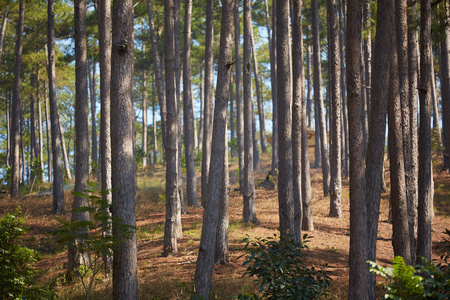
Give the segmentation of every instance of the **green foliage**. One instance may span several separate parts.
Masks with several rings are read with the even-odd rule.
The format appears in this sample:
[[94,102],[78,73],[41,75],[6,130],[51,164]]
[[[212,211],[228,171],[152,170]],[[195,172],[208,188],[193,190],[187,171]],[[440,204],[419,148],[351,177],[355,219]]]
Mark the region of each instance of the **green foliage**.
[[112,252],[121,241],[121,239],[115,238],[112,234],[112,226],[119,231],[119,235],[124,238],[130,238],[132,233],[135,231],[135,227],[130,225],[124,224],[121,219],[112,217],[110,213],[111,204],[104,200],[102,196],[111,192],[109,191],[97,191],[95,183],[87,181],[89,188],[82,193],[73,192],[74,196],[86,198],[89,202],[89,206],[84,206],[72,209],[73,211],[81,213],[89,212],[91,215],[91,220],[87,221],[67,221],[63,219],[57,219],[62,224],[57,230],[53,232],[57,239],[58,243],[69,247],[84,254],[83,264],[75,271],[76,277],[80,279],[88,297],[96,276],[101,271],[104,264],[103,258],[110,257]]
[[6,186],[8,189],[9,190],[10,185],[11,181],[11,177],[12,167],[10,166],[9,165],[6,169],[6,171],[3,178],[1,180],[1,184]]
[[[251,240],[248,238],[244,239],[245,244],[246,259],[243,265],[247,267],[245,274],[251,277],[256,276],[255,282],[257,283],[259,291],[262,292],[262,298],[277,299],[317,299],[326,295],[332,283],[330,276],[332,272],[328,271],[323,267],[319,269],[312,267],[307,267],[304,261],[302,250],[307,249],[308,235],[303,235],[304,243],[300,244],[295,242],[290,236],[285,237],[281,235],[278,241],[276,234],[274,237],[261,238],[261,237]],[[251,295],[241,295],[239,299],[258,299],[258,297]]]
[[0,221],[0,293],[2,299],[52,299],[56,298],[51,289],[36,286],[33,277],[36,273],[32,264],[38,259],[38,252],[20,245],[18,241],[26,232],[23,219],[20,216],[20,207],[15,212],[6,214]]
[[31,178],[32,178],[38,183],[42,182],[41,181],[41,177],[45,170],[41,169],[41,161],[39,158],[35,158],[32,162],[31,173]]
[[[368,262],[371,265],[370,272],[380,276],[387,281],[381,284],[388,290],[383,299],[449,299],[450,295],[450,272],[448,260],[450,256],[449,252],[450,248],[450,242],[444,238],[444,243],[447,248],[447,253],[441,257],[441,262],[436,264],[432,261],[422,258],[422,263],[414,267],[406,265],[402,257],[398,256],[393,259],[393,268],[385,268],[373,262]],[[450,231],[446,230],[446,234],[450,237]]]

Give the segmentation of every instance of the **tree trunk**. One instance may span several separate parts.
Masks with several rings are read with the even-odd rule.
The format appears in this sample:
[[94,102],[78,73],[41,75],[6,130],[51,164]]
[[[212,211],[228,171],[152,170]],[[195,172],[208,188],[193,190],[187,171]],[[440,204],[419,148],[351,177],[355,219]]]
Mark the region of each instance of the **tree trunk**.
[[51,145],[50,125],[50,120],[48,104],[46,92],[46,87],[44,81],[44,97],[45,109],[46,127],[47,147],[47,157],[48,177],[48,182],[51,183],[53,178],[52,174],[51,159],[51,148],[50,143]]
[[442,148],[442,141],[439,122],[440,119],[439,114],[439,104],[438,93],[434,68],[433,56],[431,59],[431,84],[432,86],[431,91],[432,105],[432,109],[433,115],[432,113],[433,123],[432,127],[433,129],[433,136],[432,138],[435,143],[437,143],[438,148]]
[[[391,55],[393,55],[390,70],[390,76],[388,102],[388,116],[389,132],[388,136],[390,164],[391,196],[390,200],[392,204],[392,212],[393,218],[392,222],[393,228],[392,242],[395,256],[402,256],[407,264],[411,264],[410,246],[408,220],[406,195],[405,169],[402,124],[402,111],[401,102],[400,77],[398,55],[398,48],[396,49],[394,44],[393,50]],[[397,13],[399,8],[396,2],[395,12]],[[396,27],[399,26],[398,20],[396,17]]]
[[160,108],[161,120],[162,142],[163,152],[165,148],[166,130],[166,116],[167,112],[166,107],[166,102],[164,88],[164,79],[163,68],[161,65],[161,60],[158,51],[154,25],[152,9],[151,0],[147,0],[147,10],[149,18],[150,32],[152,47],[154,67],[156,85],[158,97],[159,104]]
[[[230,105],[230,109],[229,107],[230,113],[230,139],[232,142],[235,138],[235,130],[234,111],[234,99],[233,88],[234,84],[233,80],[233,76],[231,76],[230,81],[230,99],[229,97]],[[232,157],[236,157],[236,155],[235,151],[232,151],[231,156]]]
[[[99,0],[99,52],[100,74],[100,98],[101,106],[100,133],[101,179],[101,190],[109,192],[102,194],[102,199],[107,205],[112,205],[112,168],[111,163],[112,159],[111,148],[111,129],[110,125],[111,115],[111,99],[110,95],[111,83],[111,0]],[[112,253],[108,251],[110,255],[104,256],[105,272],[108,275],[111,271],[113,266]],[[104,231],[104,235],[112,235],[112,230]],[[107,213],[111,214],[109,208]]]
[[301,243],[302,239],[301,228],[302,230],[302,186],[304,182],[302,179],[302,161],[303,155],[302,150],[302,142],[304,132],[302,126],[303,111],[302,110],[304,98],[304,77],[303,54],[302,25],[302,0],[295,0],[293,3],[293,17],[292,15],[293,31],[297,33],[293,35],[292,61],[293,75],[292,119],[292,170],[294,217],[293,216],[294,229],[293,236],[295,241]]
[[307,44],[306,49],[306,66],[307,64],[306,71],[306,78],[307,82],[306,87],[306,102],[307,122],[307,126],[311,128],[313,128],[312,122],[313,120],[312,104],[311,95],[311,90],[312,86],[311,81],[311,51],[311,46]]
[[[134,125],[135,121],[133,103],[133,87],[132,83],[133,73],[133,2],[128,0],[113,3],[112,18],[111,82],[111,116],[112,184],[113,188],[112,201],[112,216],[121,219],[123,224],[135,227],[135,204],[136,148],[134,136],[135,132]],[[113,299],[137,299],[137,258],[136,233],[134,229],[126,238],[118,227],[114,225],[113,230],[114,237],[121,241],[114,251],[113,270]]]
[[204,96],[203,132],[202,161],[201,191],[202,193],[202,205],[204,208],[206,204],[205,200],[207,195],[207,189],[209,177],[209,171],[211,155],[212,128],[213,122],[213,118],[212,114],[213,108],[213,94],[214,90],[213,85],[213,49],[214,27],[213,18],[214,0],[207,0],[206,5],[206,23],[205,46],[205,73]]
[[31,147],[30,156],[32,167],[33,169],[33,164],[35,159],[37,156],[37,146],[36,135],[35,106],[35,99],[34,90],[36,86],[35,79],[34,69],[32,70],[33,74],[30,74],[30,84],[33,90],[33,91],[30,96],[30,120],[29,118],[30,124],[30,145]]
[[[86,0],[77,0],[74,4],[75,38],[75,63],[76,79],[75,86],[76,90],[75,109],[75,188],[75,192],[82,193],[87,189],[87,182],[89,179],[89,155],[90,151],[89,142],[89,106],[88,93],[87,70],[88,70],[87,61],[86,30],[86,13],[87,9]],[[80,252],[74,247],[70,247],[68,251],[68,267],[67,274],[69,279],[71,279],[72,273],[76,268],[80,266],[86,254]],[[89,213],[72,211],[71,221],[89,221]],[[72,207],[76,208],[90,205],[87,199],[79,196],[74,196]]]
[[[252,128],[252,132],[253,150],[253,170],[256,170],[260,168],[260,157],[258,144],[257,137],[257,131],[256,126],[255,115],[256,114],[252,113],[252,125],[251,123]],[[253,100],[252,103],[252,112],[254,111],[253,104]],[[253,92],[252,94],[252,100],[253,98]]]
[[272,98],[273,111],[272,114],[272,163],[271,170],[272,176],[277,177],[278,171],[278,119],[277,96],[277,43],[276,10],[276,1],[272,1],[272,22],[273,28],[272,32],[271,53],[270,59],[271,65],[271,82],[272,92],[271,90]]
[[319,33],[318,14],[318,1],[316,0],[311,1],[312,11],[313,47],[314,80],[314,92],[315,106],[317,106],[317,112],[316,117],[319,121],[320,130],[321,150],[323,180],[323,188],[324,196],[328,196],[330,183],[330,174],[328,154],[328,143],[325,118],[324,113],[324,107],[321,88],[321,84],[322,80],[321,76],[320,55]]
[[9,5],[7,5],[4,10],[2,22],[2,25],[0,33],[0,62],[1,60],[3,47],[4,41],[5,32],[6,32],[7,17],[9,10]]
[[243,78],[244,96],[243,100],[244,104],[244,164],[243,169],[244,173],[243,178],[242,192],[243,196],[243,216],[244,222],[257,222],[255,203],[255,190],[253,172],[254,162],[253,125],[252,127],[253,115],[253,102],[251,72],[251,39],[250,32],[251,28],[250,24],[251,20],[250,13],[250,0],[244,0],[244,15],[243,19],[244,23],[244,63]]
[[[250,20],[250,30],[251,42],[252,56],[253,70],[255,78],[255,83],[257,95],[257,103],[259,120],[260,132],[260,138],[261,150],[263,153],[266,152],[265,123],[264,102],[262,96],[259,78],[258,66],[255,46],[253,32],[253,27]],[[251,15],[250,18],[251,20]]]
[[278,119],[278,133],[279,155],[278,195],[280,231],[283,235],[295,233],[294,224],[293,182],[292,139],[292,107],[290,65],[289,42],[290,44],[289,33],[289,1],[283,1],[277,3],[276,11],[277,15],[277,81]]
[[88,63],[88,68],[90,88],[91,110],[91,130],[92,150],[91,159],[95,166],[98,162],[98,147],[97,142],[96,119],[96,65],[95,60],[91,60],[92,66],[92,78],[91,76],[91,72],[89,68],[89,60]]
[[59,132],[61,142],[63,154],[64,164],[66,173],[69,180],[72,180],[69,161],[68,154],[66,147],[64,136],[64,132],[60,119],[59,115],[58,114]]
[[[341,87],[342,107],[342,123],[341,127],[342,135],[342,140],[341,144],[343,145],[342,150],[342,169],[345,178],[349,178],[349,151],[348,132],[348,128],[346,96],[346,84],[345,67],[344,63],[345,59],[344,56],[345,34],[345,27],[344,25],[345,21],[344,17],[345,7],[345,0],[339,0],[339,21],[340,33],[339,37],[340,43],[340,54],[341,72],[340,83]],[[367,69],[371,68],[367,67]]]
[[431,259],[432,246],[431,241],[431,223],[432,207],[430,204],[433,200],[432,187],[431,152],[431,56],[431,0],[422,0],[420,3],[420,54],[421,52],[420,63],[419,94],[420,110],[419,147],[419,158],[418,217],[417,257],[415,263],[421,263],[421,256],[429,260]]
[[185,0],[185,20],[183,62],[183,97],[184,107],[183,105],[184,113],[184,137],[186,165],[186,174],[187,182],[186,186],[187,192],[187,204],[190,206],[199,206],[197,198],[194,158],[194,143],[193,134],[194,130],[193,125],[193,117],[192,94],[191,67],[191,52],[190,48],[191,38],[192,0]]
[[[37,75],[36,79],[37,83],[37,101],[38,121],[39,129],[38,133],[39,137],[39,151],[40,167],[42,171],[44,170],[43,151],[43,135],[42,124],[43,126],[42,117],[41,107],[40,92],[40,69],[38,64],[37,66]],[[41,181],[43,182],[45,181],[44,176],[44,172],[41,172]]]
[[364,132],[363,115],[364,111],[361,94],[362,93],[361,74],[360,66],[361,62],[361,46],[362,42],[361,38],[362,24],[362,1],[356,0],[348,0],[348,14],[347,18],[348,22],[346,32],[346,45],[347,53],[346,58],[348,111],[349,131],[349,153],[350,158],[349,162],[350,184],[350,239],[349,262],[350,275],[349,282],[349,299],[369,299],[367,288],[367,279],[369,274],[367,266],[367,211],[366,202],[364,201],[366,192],[364,169],[365,158],[364,157]]
[[[143,129],[142,136],[142,146],[143,154],[142,163],[142,167],[145,168],[147,167],[148,154],[147,121],[147,100],[146,96],[147,82],[147,78],[146,71],[144,68],[143,72],[142,83],[143,84],[142,91],[142,112],[143,116],[142,125]],[[144,56],[145,54],[145,43],[142,44],[142,50]]]
[[198,144],[197,146],[199,151],[202,151],[203,130],[203,126],[204,120],[203,121],[204,112],[204,90],[203,83],[204,85],[203,76],[203,64],[201,64],[200,69],[200,81],[199,85],[200,103],[200,112],[199,125]]
[[442,108],[444,151],[443,159],[444,163],[443,166],[443,170],[450,171],[450,74],[449,70],[450,66],[450,5],[445,1],[445,13],[446,19],[444,32],[444,36],[441,42],[440,62],[440,71]]
[[158,150],[157,141],[157,131],[156,126],[157,128],[156,117],[156,110],[155,91],[155,83],[154,85],[155,79],[154,74],[153,72],[152,89],[152,110],[153,130],[153,164],[156,165],[157,163],[157,148]]
[[328,22],[330,29],[329,52],[329,59],[330,73],[329,77],[330,83],[330,129],[331,151],[330,161],[331,171],[330,194],[330,216],[339,218],[342,216],[341,201],[341,117],[341,106],[340,83],[339,78],[341,74],[340,72],[339,39],[337,16],[337,11],[336,0],[327,0]]
[[411,190],[416,192],[408,194],[408,214],[410,235],[411,257],[411,262],[414,264],[416,255],[417,220],[418,190],[418,110],[417,91],[418,69],[418,51],[417,47],[418,43],[418,32],[409,25],[415,20],[416,14],[416,3],[411,8],[411,13],[408,17],[408,58],[409,64],[408,68],[409,86],[409,92],[408,105],[409,103],[410,135],[411,174]]
[[235,70],[236,98],[236,120],[237,132],[238,150],[239,172],[239,187],[241,191],[243,190],[244,162],[244,124],[242,102],[242,94],[241,81],[242,75],[240,45],[240,41],[241,37],[240,32],[239,2],[240,1],[235,1],[234,21],[235,33],[234,39],[235,45],[235,59],[236,63]]
[[[365,174],[366,184],[365,197],[367,205],[367,246],[368,256],[364,260],[376,261],[376,246],[378,227],[378,222],[380,203],[380,198],[382,183],[382,175],[384,163],[384,156],[387,106],[388,101],[389,71],[391,63],[391,53],[395,46],[392,41],[393,15],[393,2],[382,0],[377,3],[377,26],[376,31],[372,80],[371,99],[378,99],[378,101],[372,101],[371,104],[369,120],[369,132]],[[368,299],[375,299],[375,276],[370,274],[368,278]],[[350,84],[350,73],[347,77]],[[348,40],[349,38],[350,29],[347,33]],[[348,143],[352,146],[352,139]],[[354,155],[350,151],[350,158]],[[348,90],[352,90],[349,84]],[[349,112],[353,109],[349,106]],[[349,123],[349,131],[352,126]],[[350,172],[350,178],[354,177]],[[364,227],[358,226],[360,229]],[[349,15],[348,20],[351,19]]]
[[[229,186],[226,173],[228,173],[227,160],[227,106],[229,94],[229,83],[232,73],[232,33],[234,5],[234,0],[224,0],[222,3],[222,13],[219,60],[214,121],[214,132],[211,151],[214,155],[212,156],[210,172],[210,179],[208,185],[207,205],[204,212],[201,240],[197,262],[195,276],[195,290],[192,298],[210,299],[210,295],[213,271],[214,257],[216,246],[217,233],[227,229],[222,222],[228,218],[224,217],[219,224],[219,216],[225,216],[228,197]],[[251,76],[249,67],[247,76]],[[250,62],[248,59],[248,67]]]
[[19,171],[20,167],[19,158],[19,123],[20,113],[21,93],[20,95],[21,87],[21,80],[22,58],[23,39],[24,19],[25,6],[24,5],[24,0],[20,0],[19,16],[16,31],[15,57],[14,78],[13,101],[11,116],[11,130],[10,128],[11,136],[12,167],[11,176],[11,183],[10,192],[12,197],[18,197],[19,193]]
[[178,146],[177,139],[178,135],[177,112],[177,107],[175,89],[174,43],[174,21],[173,0],[167,0],[164,5],[165,9],[165,72],[166,90],[167,112],[166,145],[165,144],[166,160],[166,215],[164,241],[163,255],[166,256],[177,253],[177,219],[178,187]]

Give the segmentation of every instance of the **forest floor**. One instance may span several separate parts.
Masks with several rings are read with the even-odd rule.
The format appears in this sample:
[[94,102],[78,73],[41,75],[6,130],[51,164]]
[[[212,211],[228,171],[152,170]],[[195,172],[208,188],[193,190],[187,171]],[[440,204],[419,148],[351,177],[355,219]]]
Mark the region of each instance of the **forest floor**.
[[[182,215],[183,236],[178,243],[178,255],[166,257],[162,257],[165,213],[164,197],[159,196],[164,193],[165,179],[163,166],[157,166],[138,173],[136,202],[139,291],[139,299],[188,299],[193,287],[193,281],[201,233],[203,208],[188,208],[188,214]],[[247,236],[254,237],[278,235],[278,213],[277,190],[267,190],[261,187],[256,190],[256,208],[259,224],[250,224],[242,222],[242,195],[234,189],[238,187],[236,174],[237,162],[231,159],[230,166],[230,174],[231,188],[229,200],[229,238],[230,264],[223,266],[214,266],[213,291],[217,299],[230,299],[242,293],[255,293],[256,289],[252,278],[244,277],[243,258],[238,259],[243,253],[244,244],[242,240]],[[347,299],[349,270],[348,265],[349,241],[349,195],[348,180],[343,180],[342,199],[342,219],[329,218],[329,197],[324,197],[322,190],[322,175],[320,169],[311,169],[312,197],[314,224],[315,230],[311,232],[303,232],[311,236],[306,253],[307,264],[319,267],[328,264],[328,268],[333,272],[333,283],[328,299]],[[42,256],[35,266],[39,271],[37,281],[41,284],[54,283],[60,299],[86,299],[82,285],[78,282],[69,284],[64,281],[64,275],[67,265],[67,252],[65,248],[57,244],[50,232],[59,226],[57,218],[51,214],[52,196],[42,196],[24,197],[12,200],[5,196],[0,196],[0,217],[20,206],[29,230],[23,240],[25,245],[38,251]],[[443,231],[450,226],[450,174],[437,172],[434,176],[435,184],[435,216],[432,222],[433,258],[437,259],[443,252]],[[389,265],[393,258],[393,251],[391,242],[392,228],[388,221],[389,203],[389,194],[382,194],[377,249],[377,262],[383,265]],[[111,279],[100,273],[91,293],[91,299],[111,299]],[[261,168],[254,173],[256,186],[264,180],[270,169],[270,160],[268,155],[263,157]],[[70,192],[66,192],[65,197],[67,214],[60,218],[70,220],[70,210],[73,197]],[[386,180],[389,185],[389,174],[387,166]],[[200,190],[200,177],[198,177],[198,190]]]

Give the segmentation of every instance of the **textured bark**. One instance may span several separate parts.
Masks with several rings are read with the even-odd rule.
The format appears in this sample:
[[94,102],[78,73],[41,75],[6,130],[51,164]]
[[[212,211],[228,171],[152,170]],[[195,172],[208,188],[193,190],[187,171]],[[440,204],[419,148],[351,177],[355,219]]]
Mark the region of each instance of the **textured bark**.
[[211,155],[212,132],[213,120],[212,111],[213,113],[213,94],[214,90],[213,85],[213,45],[214,31],[213,16],[214,0],[207,0],[206,7],[206,23],[205,46],[205,72],[204,95],[203,133],[202,160],[201,192],[202,194],[202,206],[205,207],[206,203],[205,201],[207,193],[207,189],[209,177],[209,171]]
[[307,126],[311,128],[313,128],[313,120],[312,101],[311,96],[312,86],[312,82],[311,77],[312,79],[311,60],[311,46],[307,44],[306,49],[306,83],[307,81],[306,88],[306,102],[307,122]]
[[392,221],[393,229],[392,242],[395,256],[402,256],[407,264],[411,264],[410,246],[408,220],[406,194],[404,154],[403,141],[401,99],[399,70],[398,57],[398,53],[394,50],[391,55],[393,55],[391,64],[388,101],[389,145],[390,170],[391,190],[392,215],[393,217]]
[[433,136],[432,138],[439,148],[442,148],[442,140],[439,122],[440,118],[439,113],[439,103],[437,86],[436,81],[436,74],[434,70],[434,61],[432,56],[431,63],[431,81],[432,89],[431,87],[432,109],[432,115],[433,123],[432,127],[433,131]]
[[166,33],[165,34],[165,72],[166,90],[167,112],[166,145],[165,143],[166,163],[166,214],[165,227],[163,255],[166,256],[177,253],[177,220],[178,188],[178,146],[177,139],[178,135],[177,131],[177,108],[175,90],[175,77],[174,54],[174,21],[173,0],[169,0],[164,2],[165,12],[165,16],[164,20]]
[[157,141],[157,133],[156,112],[156,108],[155,93],[154,74],[153,72],[152,89],[152,112],[153,128],[153,132],[152,136],[153,140],[152,146],[153,144],[153,164],[156,165],[157,163],[157,148],[158,150]]
[[20,167],[19,156],[19,122],[20,118],[21,88],[21,80],[22,58],[23,39],[24,21],[24,13],[25,11],[24,0],[20,0],[19,16],[16,31],[15,58],[14,75],[13,101],[11,115],[11,126],[10,130],[11,134],[11,147],[12,157],[11,183],[10,192],[12,197],[18,197],[19,190],[19,171]]
[[[76,91],[75,108],[75,181],[75,192],[82,193],[87,189],[87,180],[89,180],[89,155],[90,151],[89,142],[89,104],[88,93],[87,70],[86,22],[86,10],[87,12],[86,0],[76,0],[74,4],[75,38],[75,66],[76,78],[75,87]],[[70,247],[68,251],[68,268],[67,273],[69,280],[74,270],[80,265],[85,257],[85,253],[81,253],[74,247]],[[71,221],[89,221],[89,213],[72,211]],[[79,196],[74,196],[72,208],[84,207],[89,205],[87,199]]]
[[446,19],[443,39],[441,43],[440,62],[440,76],[441,84],[442,116],[443,130],[444,152],[444,159],[443,170],[450,171],[450,74],[449,70],[450,66],[450,4],[445,1],[445,13]]
[[[145,68],[143,71],[142,78],[142,86],[143,84],[142,91],[142,125],[143,129],[142,136],[142,146],[143,154],[142,163],[142,167],[145,168],[147,167],[148,153],[148,138],[147,117],[147,99],[146,95],[147,83],[147,76]],[[145,43],[143,43],[142,46],[142,51],[145,56]]]
[[53,170],[53,202],[52,213],[65,213],[64,202],[63,173],[62,175],[61,156],[60,124],[58,106],[56,95],[56,78],[55,55],[55,40],[54,17],[54,2],[51,0],[48,3],[48,68],[49,90],[49,100],[51,124]]
[[251,47],[250,24],[251,20],[250,15],[250,0],[244,0],[244,15],[243,19],[244,25],[243,65],[244,65],[243,75],[244,99],[243,97],[244,107],[244,157],[242,193],[243,195],[243,218],[245,222],[257,222],[255,203],[255,190],[253,172],[254,162],[253,125],[252,127],[253,115],[253,101],[251,73]]
[[[30,124],[29,128],[30,132],[30,156],[31,162],[32,164],[34,160],[37,156],[37,147],[36,134],[35,107],[35,97],[33,92],[30,96],[30,118],[29,120]],[[32,71],[33,72],[30,76],[30,84],[33,90],[34,90],[36,86],[35,81],[34,67]]]
[[228,172],[227,161],[227,106],[229,94],[229,83],[232,73],[232,41],[233,37],[232,32],[233,26],[234,0],[224,0],[222,3],[222,12],[220,46],[215,108],[214,115],[214,134],[212,140],[212,156],[210,174],[210,179],[208,184],[206,206],[204,213],[201,239],[195,274],[195,288],[192,298],[197,299],[210,299],[210,295],[213,271],[214,255],[215,254],[217,233],[225,229],[219,221],[219,217],[225,213],[225,211],[220,212],[220,207],[224,208],[227,205],[229,186],[226,173]]
[[[232,142],[235,138],[236,134],[235,135],[235,130],[234,103],[234,99],[233,88],[234,84],[233,80],[233,76],[231,76],[229,86],[230,84],[230,93],[229,102],[230,108],[229,106],[230,115],[229,119],[230,127],[230,139]],[[236,152],[232,150],[231,157],[236,157]]]
[[[100,133],[101,179],[101,190],[109,192],[102,194],[103,201],[110,205],[112,204],[112,167],[111,163],[112,159],[111,148],[111,129],[110,125],[111,115],[111,99],[110,95],[111,79],[111,4],[110,0],[99,0],[99,52],[100,74],[100,100],[101,106]],[[105,269],[106,275],[111,272],[113,263],[111,255],[104,257]],[[112,231],[105,231],[104,235],[111,235]]]
[[196,181],[194,161],[194,139],[193,134],[194,130],[193,125],[192,87],[191,74],[191,56],[190,52],[191,34],[192,0],[185,0],[185,20],[183,62],[184,69],[183,70],[183,98],[184,106],[183,104],[184,114],[184,137],[186,165],[186,172],[187,182],[186,186],[187,194],[187,204],[190,206],[198,206],[196,186]]
[[197,148],[198,146],[199,151],[202,151],[202,147],[203,143],[202,144],[203,136],[203,129],[202,129],[204,121],[203,122],[204,108],[204,88],[203,83],[204,85],[203,76],[203,64],[201,64],[200,69],[200,81],[199,85],[200,103],[200,109],[199,126],[198,143]]
[[293,35],[292,59],[293,77],[292,117],[292,170],[293,194],[294,216],[293,220],[294,224],[294,230],[293,235],[295,241],[301,243],[302,239],[302,189],[304,182],[302,179],[302,143],[304,131],[302,129],[303,116],[302,111],[304,96],[304,77],[303,54],[302,25],[302,0],[295,0],[293,3],[293,13],[292,20],[293,26],[292,30],[297,33]]
[[90,89],[91,111],[91,140],[92,146],[91,159],[96,165],[98,162],[98,145],[97,141],[96,118],[96,64],[94,60],[91,60],[92,74],[89,68],[89,60],[88,63],[88,69]]
[[[261,151],[266,152],[265,124],[264,102],[262,98],[258,68],[255,45],[254,41],[253,26],[250,20],[250,34],[251,38],[252,58],[253,70],[255,78],[255,84],[257,96],[257,103],[259,120],[260,132],[260,137]],[[251,15],[250,18],[251,20]]]
[[1,61],[3,45],[4,43],[4,38],[6,30],[7,18],[7,17],[9,10],[9,5],[7,5],[4,10],[3,14],[2,25],[0,33],[0,61]]
[[273,107],[272,116],[272,128],[272,161],[271,172],[274,177],[278,172],[278,121],[277,98],[277,53],[276,46],[277,42],[276,11],[276,1],[272,1],[272,23],[273,27],[272,34],[271,58],[270,56],[271,66],[271,71],[272,103]]
[[341,72],[340,83],[341,87],[342,107],[342,123],[341,128],[342,134],[341,138],[343,147],[342,148],[342,171],[345,178],[349,178],[349,151],[348,130],[348,126],[346,92],[346,79],[345,72],[346,72],[344,63],[345,61],[344,56],[345,34],[344,18],[345,4],[345,0],[339,0],[339,21],[340,33],[339,37],[340,45],[340,52]]
[[70,180],[72,180],[72,176],[71,174],[69,161],[68,154],[66,147],[64,135],[64,131],[62,126],[59,114],[58,114],[57,118],[58,122],[58,129],[61,142],[62,149],[64,162],[65,169],[67,177]]
[[[388,98],[389,74],[392,47],[396,47],[392,42],[393,14],[393,2],[382,0],[378,2],[377,11],[377,24],[375,42],[372,80],[371,99],[378,99],[371,102],[369,125],[369,132],[365,174],[366,182],[367,223],[367,242],[368,256],[366,260],[376,261],[376,246],[378,227],[378,222],[380,203],[380,198],[382,183],[382,177],[384,162],[385,134],[386,130],[386,118]],[[368,299],[375,299],[375,277],[370,273],[368,281]],[[347,76],[349,83],[351,76]],[[347,31],[347,39],[348,37],[349,31]],[[350,140],[349,145],[353,144]],[[352,151],[349,156],[352,157]],[[352,178],[351,172],[349,177]]]
[[330,139],[331,143],[330,150],[330,165],[331,169],[330,192],[330,216],[340,218],[342,215],[341,202],[341,106],[340,83],[340,72],[339,39],[336,0],[327,0],[328,21],[330,32],[330,36],[328,49],[330,72],[330,101]]
[[[40,92],[40,73],[39,64],[37,67],[37,74],[36,78],[37,82],[37,95],[36,99],[37,101],[38,121],[38,125],[39,129],[38,133],[39,139],[39,152],[40,166],[41,170],[44,170],[44,166],[43,147],[43,135],[42,124],[43,126],[42,117],[41,107]],[[45,181],[44,176],[44,172],[42,172],[40,176],[41,176],[41,181],[43,182]]]
[[44,95],[45,111],[46,127],[47,147],[47,158],[48,178],[48,182],[52,182],[52,178],[51,155],[51,138],[50,131],[50,120],[48,104],[46,92],[45,81],[44,84]]
[[[256,124],[255,115],[256,114],[252,113],[252,125],[251,123],[252,128],[252,132],[253,150],[253,170],[256,170],[260,168],[261,161],[260,158],[258,143],[257,138],[257,133]],[[252,112],[254,111],[253,104],[253,100],[252,103]],[[253,98],[253,93],[252,95],[252,100]]]
[[278,111],[278,129],[279,161],[278,192],[279,213],[280,231],[282,235],[295,233],[294,226],[293,183],[292,179],[293,175],[292,146],[292,108],[290,67],[289,40],[289,1],[281,1],[277,3],[277,66],[277,89]]
[[363,2],[360,0],[348,0],[348,10],[346,38],[347,95],[348,103],[349,139],[349,150],[350,158],[349,162],[350,184],[350,239],[349,262],[350,275],[349,282],[349,299],[369,299],[367,292],[367,240],[367,209],[365,197],[366,192],[364,148],[363,119],[364,114],[361,95],[362,91],[362,87],[360,67],[361,61],[361,54],[362,6]]
[[163,152],[165,148],[166,130],[166,120],[167,116],[166,103],[164,88],[164,79],[163,68],[161,64],[161,60],[158,51],[154,25],[152,9],[151,0],[147,0],[147,11],[149,18],[150,32],[152,47],[155,78],[161,117],[161,124]]
[[[323,173],[323,190],[324,196],[328,196],[330,183],[330,175],[328,151],[328,143],[325,118],[324,113],[324,107],[321,86],[322,79],[321,72],[319,35],[318,12],[318,0],[312,0],[311,4],[312,10],[312,21],[313,43],[313,54],[314,76],[314,98],[315,106],[317,106],[316,113],[317,111],[316,117],[318,120],[321,147],[322,175]],[[316,126],[316,135],[318,130]]]
[[421,263],[421,256],[430,260],[432,251],[431,236],[431,229],[432,205],[429,205],[433,202],[432,185],[433,180],[431,166],[431,60],[432,56],[431,41],[431,0],[422,0],[420,3],[420,54],[421,52],[420,61],[419,94],[420,110],[419,147],[419,166],[418,207],[418,225],[417,248],[417,254],[416,263]]
[[239,5],[239,1],[235,1],[234,21],[235,31],[234,44],[235,42],[235,59],[236,63],[235,70],[236,100],[236,117],[238,148],[239,174],[239,184],[241,191],[243,188],[244,161],[244,124],[242,102],[242,89],[241,85],[242,71],[241,64],[240,41],[241,36],[240,33],[240,28]]
[[408,212],[410,237],[415,237],[410,239],[411,253],[411,261],[415,263],[416,249],[417,224],[418,186],[418,110],[417,91],[418,69],[418,51],[417,47],[418,43],[418,32],[409,25],[415,20],[416,12],[416,3],[411,8],[411,13],[408,17],[408,54],[409,66],[408,70],[409,84],[409,98],[408,100],[410,117],[410,136],[411,174],[410,172],[411,178],[410,179],[414,187],[410,190],[416,192],[408,194]]
[[[133,11],[133,2],[129,0],[113,2],[112,17],[111,85],[111,127],[112,163],[112,184],[113,188],[112,203],[112,216],[121,219],[123,224],[136,227],[135,215],[136,167],[136,150],[134,125],[135,121],[133,103]],[[126,238],[117,226],[113,226],[113,236],[121,242],[114,251],[113,270],[113,299],[137,299],[137,260],[136,233],[134,229]]]

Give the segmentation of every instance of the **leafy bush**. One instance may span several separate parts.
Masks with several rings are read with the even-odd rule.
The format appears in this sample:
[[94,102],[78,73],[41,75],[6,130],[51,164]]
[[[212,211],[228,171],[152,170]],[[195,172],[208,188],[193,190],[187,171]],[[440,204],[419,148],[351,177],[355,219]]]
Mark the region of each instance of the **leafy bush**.
[[9,213],[0,220],[0,294],[2,299],[52,299],[56,297],[50,289],[36,286],[33,277],[36,273],[32,264],[38,259],[38,252],[20,245],[18,242],[19,238],[25,234],[26,230],[23,219],[19,217],[21,213],[19,208],[13,213]]
[[[277,299],[318,299],[327,294],[332,283],[330,276],[332,272],[328,271],[323,267],[319,269],[306,266],[302,254],[302,250],[307,249],[306,243],[310,237],[304,234],[304,244],[297,243],[289,236],[285,237],[282,235],[278,241],[275,234],[274,237],[258,238],[251,240],[249,238],[243,239],[246,244],[244,248],[246,259],[243,265],[248,265],[245,274],[251,277],[256,276],[255,282],[257,283],[259,291],[262,292],[262,298]],[[255,295],[241,295],[243,299],[260,299]]]
[[[386,280],[386,283],[382,283],[388,292],[384,295],[384,299],[450,299],[450,270],[449,266],[450,250],[450,241],[444,238],[444,243],[447,249],[447,253],[441,256],[441,261],[436,264],[432,261],[422,258],[422,263],[414,267],[406,265],[402,257],[398,256],[393,259],[393,268],[385,268],[373,262],[368,261],[371,266],[370,271],[380,276]],[[446,234],[450,237],[450,231],[446,230]]]

